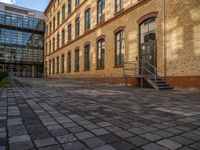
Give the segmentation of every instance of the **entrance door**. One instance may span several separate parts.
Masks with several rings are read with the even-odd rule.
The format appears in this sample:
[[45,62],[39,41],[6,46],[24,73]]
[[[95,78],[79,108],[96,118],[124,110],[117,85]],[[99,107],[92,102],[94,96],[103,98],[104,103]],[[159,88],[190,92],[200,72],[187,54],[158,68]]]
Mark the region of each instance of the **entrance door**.
[[[143,22],[140,26],[140,49],[139,51],[140,67],[146,68],[143,70],[143,74],[147,74],[145,75],[152,74],[156,74],[155,67],[157,67],[157,48],[156,31],[156,20],[155,18],[151,18]],[[139,73],[142,73],[142,69],[141,72]]]
[[154,74],[156,73],[154,67],[153,69],[153,65],[155,67],[157,67],[157,62],[156,47],[156,41],[157,40],[141,44],[140,53],[141,68],[142,66],[145,67],[147,69],[146,71],[145,69],[144,72],[146,74],[151,74],[147,71],[148,70],[149,70],[150,72]]

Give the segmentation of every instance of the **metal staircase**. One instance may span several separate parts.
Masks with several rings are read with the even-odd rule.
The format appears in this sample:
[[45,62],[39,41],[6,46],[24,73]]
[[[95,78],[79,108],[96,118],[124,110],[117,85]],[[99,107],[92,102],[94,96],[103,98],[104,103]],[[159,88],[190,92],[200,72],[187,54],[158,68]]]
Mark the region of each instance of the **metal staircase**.
[[124,76],[126,79],[126,84],[125,82],[126,87],[128,83],[128,78],[130,78],[132,77],[140,79],[141,83],[140,84],[142,88],[144,85],[144,81],[146,81],[149,85],[155,89],[160,90],[169,90],[173,89],[173,87],[167,83],[164,79],[157,75],[158,70],[157,69],[157,68],[147,61],[143,59],[143,60],[136,61],[132,61],[126,62],[124,64]]

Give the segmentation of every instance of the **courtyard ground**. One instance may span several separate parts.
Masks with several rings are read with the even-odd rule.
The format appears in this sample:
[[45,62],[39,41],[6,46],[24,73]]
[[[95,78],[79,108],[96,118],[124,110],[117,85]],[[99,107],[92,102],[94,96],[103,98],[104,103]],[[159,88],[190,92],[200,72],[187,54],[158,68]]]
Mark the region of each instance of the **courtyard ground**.
[[138,150],[142,149],[147,150],[174,150],[178,149],[183,150],[200,150],[200,93],[196,91],[158,91],[151,89],[141,89],[129,87],[122,87],[105,84],[97,84],[92,82],[61,79],[19,79],[20,82],[16,83],[16,87],[4,89],[0,88],[0,150],[8,149],[13,150],[33,150],[37,149],[42,150],[115,150]]

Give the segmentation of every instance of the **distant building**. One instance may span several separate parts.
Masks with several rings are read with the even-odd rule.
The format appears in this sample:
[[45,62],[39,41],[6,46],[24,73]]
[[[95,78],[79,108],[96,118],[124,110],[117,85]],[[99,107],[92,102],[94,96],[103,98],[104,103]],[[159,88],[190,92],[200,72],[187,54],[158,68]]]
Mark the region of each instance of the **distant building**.
[[44,20],[43,13],[33,10],[3,3],[0,2],[0,69],[12,69],[16,76],[29,77],[41,77],[43,74],[43,53],[44,45],[43,47],[44,37]]
[[163,89],[171,88],[169,84],[175,87],[195,87],[200,88],[200,0],[51,0],[45,12],[46,33],[45,38],[45,71],[48,77],[57,78],[64,77],[93,79],[104,82],[125,83],[127,78],[127,82],[137,86],[143,83],[147,83],[156,88]]

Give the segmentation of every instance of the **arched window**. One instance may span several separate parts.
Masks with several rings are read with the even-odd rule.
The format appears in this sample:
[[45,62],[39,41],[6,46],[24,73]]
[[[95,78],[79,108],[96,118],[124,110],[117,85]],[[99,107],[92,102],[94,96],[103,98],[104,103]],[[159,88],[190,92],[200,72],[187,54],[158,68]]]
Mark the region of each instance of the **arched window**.
[[105,19],[105,0],[98,0],[97,3],[97,23],[100,23],[104,21]]
[[105,60],[105,39],[102,38],[98,40],[97,43],[97,68],[104,68],[105,64],[104,66]]
[[67,72],[70,73],[71,71],[71,52],[68,52],[67,57]]
[[80,17],[77,17],[75,21],[75,37],[78,37],[80,34]]
[[86,44],[88,45],[85,45],[85,49],[84,53],[85,57],[84,62],[84,66],[85,70],[89,70],[90,68],[90,44]]
[[116,34],[115,32],[115,66],[123,66],[124,64],[124,53],[125,49],[124,36],[124,32],[122,29],[120,32],[119,30]]
[[156,40],[156,27],[157,29],[156,24],[156,19],[157,18],[154,17],[150,18],[146,20],[143,22],[142,23],[140,26],[140,39],[141,37],[140,41],[141,45],[143,43],[145,43]]
[[75,52],[75,72],[79,72],[79,49],[76,49]]
[[91,30],[90,29],[90,9],[87,9],[85,12],[85,31]]

